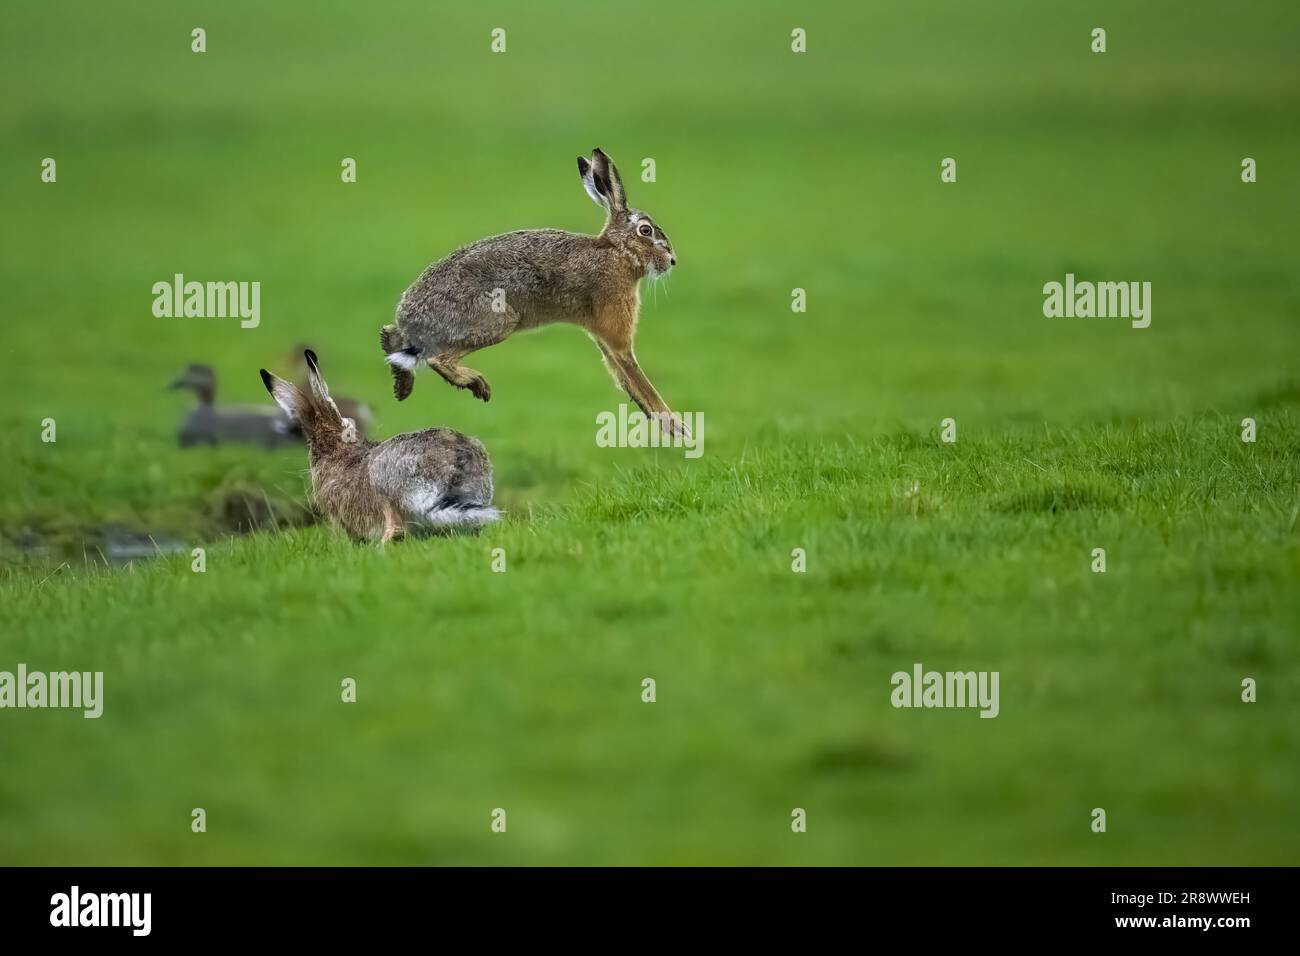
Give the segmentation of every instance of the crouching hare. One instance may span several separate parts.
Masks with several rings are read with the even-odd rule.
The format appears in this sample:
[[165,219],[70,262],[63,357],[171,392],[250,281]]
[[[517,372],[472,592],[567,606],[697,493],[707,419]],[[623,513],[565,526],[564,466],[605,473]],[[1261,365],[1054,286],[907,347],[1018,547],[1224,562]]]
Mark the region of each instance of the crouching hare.
[[386,542],[407,533],[462,527],[474,528],[500,516],[491,505],[493,490],[491,463],[480,441],[443,427],[402,434],[376,444],[358,436],[354,421],[341,415],[320,374],[315,354],[307,349],[307,392],[263,369],[259,370],[265,387],[280,407],[301,427],[307,442],[314,499],[319,508],[356,539]]
[[605,223],[599,235],[584,235],[553,229],[529,229],[481,239],[429,266],[401,296],[394,323],[381,328],[380,343],[393,374],[395,396],[400,402],[412,393],[415,369],[425,364],[449,383],[487,402],[491,388],[481,374],[460,364],[466,355],[500,342],[517,332],[557,322],[577,323],[589,333],[616,382],[648,417],[654,417],[667,434],[687,433],[682,418],[672,412],[638,364],[633,348],[640,307],[639,279],[665,276],[677,261],[669,236],[646,212],[630,207],[616,165],[597,147],[589,159],[580,156],[576,162],[584,190],[605,212]]

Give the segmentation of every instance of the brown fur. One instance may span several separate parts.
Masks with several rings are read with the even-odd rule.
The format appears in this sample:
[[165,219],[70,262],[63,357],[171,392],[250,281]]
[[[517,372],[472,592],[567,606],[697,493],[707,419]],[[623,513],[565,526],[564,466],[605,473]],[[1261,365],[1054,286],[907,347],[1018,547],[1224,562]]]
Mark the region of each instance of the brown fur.
[[353,421],[342,416],[319,372],[314,352],[305,351],[308,369],[306,390],[261,370],[264,385],[283,410],[300,425],[307,440],[313,498],[320,510],[343,527],[354,539],[386,542],[416,529],[431,530],[452,527],[475,527],[498,516],[492,507],[492,467],[482,443],[446,427],[403,434],[375,444],[358,435]]
[[[578,158],[580,176],[589,195],[607,211],[603,229],[595,237],[552,229],[523,230],[483,239],[459,249],[426,269],[401,297],[394,324],[383,327],[380,342],[393,367],[395,397],[402,401],[411,393],[414,381],[411,371],[392,363],[425,363],[453,386],[466,389],[485,402],[492,390],[481,374],[461,364],[464,356],[502,341],[516,332],[558,322],[577,323],[589,332],[616,382],[646,414],[657,417],[668,432],[683,430],[681,419],[674,415],[638,364],[633,348],[640,310],[639,279],[666,273],[677,261],[669,238],[646,214],[628,206],[619,172],[607,155],[597,148],[589,159]],[[495,289],[504,290],[504,311],[493,311]]]
[[[353,419],[359,436],[365,438],[372,423],[372,414],[369,406],[357,399],[345,396],[334,395],[333,401],[342,417]],[[296,383],[301,391],[309,391],[307,362],[304,357],[307,351],[312,351],[310,346],[300,343],[294,347],[289,356],[294,372]]]

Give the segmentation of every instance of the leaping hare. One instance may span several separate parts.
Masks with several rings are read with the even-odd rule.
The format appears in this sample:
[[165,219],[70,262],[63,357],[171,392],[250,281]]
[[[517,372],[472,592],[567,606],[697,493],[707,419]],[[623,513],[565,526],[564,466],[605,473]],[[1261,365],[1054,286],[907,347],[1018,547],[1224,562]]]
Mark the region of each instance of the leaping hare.
[[572,322],[585,328],[596,344],[611,375],[647,416],[655,417],[669,433],[684,432],[682,420],[672,413],[638,364],[632,348],[640,309],[639,279],[666,274],[677,262],[668,236],[645,212],[629,207],[617,167],[599,147],[589,159],[578,157],[577,164],[586,193],[607,212],[603,229],[596,237],[553,229],[522,230],[482,239],[429,266],[403,294],[396,311],[396,323],[383,326],[380,341],[394,378],[394,393],[399,402],[411,395],[415,370],[424,362],[454,387],[469,389],[479,400],[489,401],[490,387],[481,374],[460,364],[463,356],[500,342],[516,332],[556,322]]
[[388,541],[411,530],[475,526],[500,517],[491,504],[493,489],[491,463],[481,442],[448,428],[433,428],[402,434],[377,444],[359,437],[353,420],[342,417],[320,374],[315,354],[307,349],[308,387],[306,392],[263,369],[259,370],[265,387],[280,407],[301,426],[307,441],[314,500],[324,513],[336,521],[355,539]]

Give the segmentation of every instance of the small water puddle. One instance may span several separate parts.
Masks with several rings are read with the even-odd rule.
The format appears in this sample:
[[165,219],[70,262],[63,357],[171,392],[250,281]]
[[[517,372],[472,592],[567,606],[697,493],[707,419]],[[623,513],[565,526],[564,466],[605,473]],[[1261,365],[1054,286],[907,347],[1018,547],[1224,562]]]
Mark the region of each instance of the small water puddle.
[[146,529],[113,522],[90,526],[66,526],[53,522],[34,521],[20,526],[0,530],[0,564],[41,567],[97,565],[117,569],[128,567],[135,562],[187,552],[220,536],[304,526],[314,523],[314,515],[300,504],[274,499],[257,488],[238,487],[217,493],[203,509],[202,529],[187,537],[183,533],[161,529]]
[[105,524],[94,528],[54,529],[27,527],[5,532],[4,538],[9,550],[17,553],[21,563],[56,564],[64,562],[93,563],[119,568],[137,560],[184,552],[189,549],[186,541],[172,533],[143,531],[118,524]]

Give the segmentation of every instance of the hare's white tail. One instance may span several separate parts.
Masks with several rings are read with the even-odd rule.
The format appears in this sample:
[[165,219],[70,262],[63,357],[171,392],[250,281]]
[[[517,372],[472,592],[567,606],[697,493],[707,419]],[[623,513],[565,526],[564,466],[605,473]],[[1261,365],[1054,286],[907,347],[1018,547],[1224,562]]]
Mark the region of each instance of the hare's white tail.
[[448,526],[482,524],[500,519],[500,512],[492,507],[467,506],[451,504],[435,508],[426,513],[426,519],[430,524],[440,526]]
[[385,353],[388,363],[396,368],[408,371],[414,371],[418,365],[423,350],[412,345],[395,325],[390,324],[384,326],[381,330],[381,345]]
[[417,516],[419,521],[430,526],[442,527],[476,525],[498,520],[501,516],[497,509],[472,498],[468,500],[444,494],[437,487],[421,489],[408,496],[405,503],[409,514]]
[[386,359],[391,366],[407,371],[415,371],[419,363],[420,352],[413,348],[386,354]]

